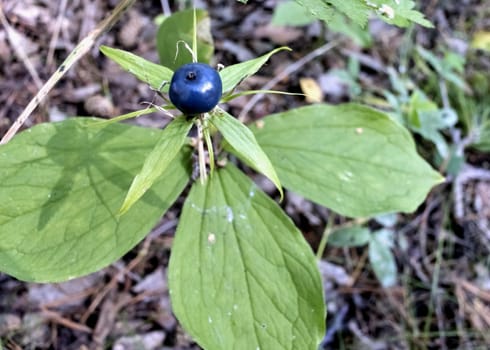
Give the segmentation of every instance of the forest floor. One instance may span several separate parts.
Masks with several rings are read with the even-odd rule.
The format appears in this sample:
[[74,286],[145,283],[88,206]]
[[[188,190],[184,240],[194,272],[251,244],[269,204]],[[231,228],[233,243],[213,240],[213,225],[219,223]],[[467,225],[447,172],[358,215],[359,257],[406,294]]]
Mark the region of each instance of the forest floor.
[[[446,181],[432,190],[423,204],[413,214],[397,214],[369,220],[364,225],[373,229],[389,225],[394,231],[393,253],[397,264],[397,284],[383,289],[369,264],[367,247],[347,248],[326,247],[322,267],[328,314],[323,349],[490,349],[490,154],[472,146],[473,124],[463,121],[464,105],[481,106],[474,110],[490,119],[490,52],[473,48],[476,32],[490,37],[490,3],[484,0],[444,1],[431,0],[421,1],[421,10],[436,27],[432,29],[415,26],[410,29],[396,28],[373,17],[364,33],[348,37],[317,22],[301,27],[277,27],[270,24],[278,0],[250,1],[246,6],[234,0],[199,0],[197,5],[209,10],[215,44],[215,63],[229,65],[259,56],[278,46],[287,45],[294,50],[273,57],[257,74],[244,82],[244,88],[260,89],[276,77],[275,90],[305,93],[305,78],[321,91],[321,100],[326,103],[359,102],[390,110],[382,92],[387,91],[396,95],[392,72],[398,72],[427,95],[437,106],[452,106],[460,118],[456,124],[441,131],[441,135],[459,157],[460,163],[454,169],[437,159],[434,146],[419,135],[413,134],[420,154],[446,177]],[[117,262],[97,273],[61,284],[25,283],[0,273],[0,348],[13,349],[149,349],[200,349],[182,329],[172,314],[166,279],[166,269],[183,200],[179,199],[145,240]],[[0,135],[4,134],[39,89],[72,50],[117,4],[116,0],[84,0],[62,1],[34,0],[1,0],[0,5],[15,34],[14,46],[8,39],[5,27],[0,25]],[[122,48],[158,63],[155,45],[156,17],[162,14],[162,1],[140,0],[54,88],[46,100],[31,116],[25,126],[85,115],[110,117],[136,110],[159,97],[148,86],[123,71],[99,52],[99,44]],[[334,214],[334,226],[352,221],[289,192],[282,205],[316,252],[328,219]],[[250,103],[250,96],[236,99],[226,107],[235,115],[243,114],[248,121],[310,103],[300,96],[268,95]],[[421,58],[419,45],[441,59],[444,68],[457,76],[459,84],[440,84],[448,78]],[[166,121],[156,113],[131,122],[148,127],[162,127]],[[15,46],[23,47],[28,59],[20,59]],[[175,12],[179,7],[171,0],[170,9]],[[280,79],[282,72],[291,67],[295,67]],[[317,48],[323,53],[308,56]],[[464,62],[458,71],[458,57]]]

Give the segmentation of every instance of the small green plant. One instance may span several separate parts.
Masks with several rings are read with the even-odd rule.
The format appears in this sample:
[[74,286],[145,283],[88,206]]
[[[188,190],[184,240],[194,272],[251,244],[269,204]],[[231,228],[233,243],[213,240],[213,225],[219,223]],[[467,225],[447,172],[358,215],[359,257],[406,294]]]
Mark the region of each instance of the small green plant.
[[331,234],[327,233],[328,237],[328,244],[334,247],[347,248],[361,247],[368,244],[368,257],[372,268],[378,280],[383,287],[391,287],[395,285],[397,280],[397,269],[394,257],[392,251],[394,244],[394,232],[391,227],[386,227],[372,232],[369,228],[355,225],[335,229]]
[[395,70],[390,68],[389,73],[394,93],[387,90],[383,92],[388,102],[393,110],[390,114],[393,119],[404,125],[412,131],[419,134],[434,144],[440,157],[445,159],[449,157],[450,147],[442,134],[442,131],[456,124],[458,118],[454,111],[450,108],[441,108],[407,77],[403,77]]
[[441,58],[419,46],[415,46],[412,51],[417,72],[425,72],[423,82],[414,82],[412,74],[404,69],[397,69],[390,67],[387,71],[390,77],[391,89],[382,91],[386,100],[391,107],[390,116],[409,129],[434,145],[435,149],[433,156],[434,161],[441,170],[450,174],[456,174],[464,161],[462,153],[449,137],[450,131],[455,129],[459,120],[464,119],[463,115],[467,114],[464,108],[458,111],[450,104],[450,95],[455,94],[461,96],[470,91],[463,78],[465,61],[463,57],[455,53],[444,50]]
[[[384,113],[356,104],[333,106],[321,104],[294,109],[265,117],[258,125],[246,126],[220,107],[197,98],[197,110],[184,95],[171,93],[167,105],[146,108],[108,121],[95,118],[73,118],[62,122],[41,124],[21,133],[0,149],[0,270],[23,280],[41,282],[63,281],[94,272],[117,260],[137,244],[190,184],[190,191],[184,204],[172,249],[168,277],[173,310],[185,329],[206,349],[315,349],[324,335],[325,311],[322,286],[314,255],[299,231],[277,203],[266,195],[239,167],[238,160],[271,179],[282,198],[283,186],[345,216],[364,217],[390,212],[412,212],[423,201],[428,191],[443,179],[416,152],[410,133]],[[158,36],[159,42],[171,43],[163,53],[159,43],[161,66],[126,51],[101,46],[102,53],[164,95],[170,91],[181,66],[173,67],[176,48],[191,55],[180,63],[196,65],[196,57],[209,57],[209,38],[205,29],[209,19],[204,11],[184,11],[178,14],[178,31],[166,29],[176,26],[171,17],[163,21]],[[239,83],[256,72],[271,56],[287,48],[279,48],[255,59],[226,67],[215,74],[209,66],[201,66],[213,87],[221,83],[220,91],[213,91],[212,97],[221,96],[221,104],[249,92],[235,92]],[[173,109],[180,104],[179,109],[190,114],[174,117],[163,130],[138,127],[116,122],[161,110]],[[200,180],[192,181],[192,152],[198,155]],[[369,245],[384,247],[381,233],[373,234]],[[191,30],[192,48],[187,47],[189,29],[200,27],[202,31]],[[198,135],[191,141],[188,135],[194,125]],[[370,248],[374,253],[387,250]]]

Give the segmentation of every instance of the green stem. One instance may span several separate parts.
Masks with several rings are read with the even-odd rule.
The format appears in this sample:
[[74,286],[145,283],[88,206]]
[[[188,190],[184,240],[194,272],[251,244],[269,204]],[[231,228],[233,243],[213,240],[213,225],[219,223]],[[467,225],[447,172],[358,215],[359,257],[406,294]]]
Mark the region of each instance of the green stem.
[[207,178],[206,165],[205,155],[204,151],[203,134],[203,127],[202,116],[201,116],[196,119],[197,131],[198,135],[197,140],[198,138],[198,154],[199,168],[201,184],[205,183]]
[[193,38],[192,47],[193,57],[193,61],[195,64],[198,60],[197,45],[197,19],[196,10],[194,6],[193,13]]
[[327,224],[323,233],[318,249],[316,254],[317,260],[321,260],[323,256],[330,233],[331,234],[334,221],[334,215],[331,211],[328,217],[328,219]]
[[210,174],[212,175],[213,173],[215,164],[214,151],[212,140],[210,135],[208,123],[207,119],[206,118],[203,122],[204,127],[203,130],[204,138],[208,152],[209,161],[210,169]]

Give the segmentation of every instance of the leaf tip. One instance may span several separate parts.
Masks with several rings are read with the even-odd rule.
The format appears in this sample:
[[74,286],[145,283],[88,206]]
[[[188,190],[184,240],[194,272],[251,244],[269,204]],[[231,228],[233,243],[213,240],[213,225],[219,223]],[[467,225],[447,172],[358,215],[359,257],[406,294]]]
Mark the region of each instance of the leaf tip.
[[279,202],[282,203],[284,199],[284,191],[281,185],[279,185],[278,189],[280,194],[280,198]]
[[438,176],[436,180],[436,184],[438,185],[443,183],[447,181],[447,178],[438,173]]
[[100,44],[99,49],[102,53],[106,55],[110,49],[111,48],[105,45],[101,45]]
[[275,53],[279,52],[280,51],[290,51],[290,52],[294,50],[288,46],[282,46],[273,51]]
[[125,200],[121,206],[116,216],[118,218],[122,217],[123,215],[127,213],[127,212],[131,207],[134,204],[126,200]]
[[146,191],[144,191],[141,193],[134,193],[136,192],[133,187],[133,185],[132,185],[127,194],[117,214],[118,217],[120,217],[129,211],[129,210],[141,197]]

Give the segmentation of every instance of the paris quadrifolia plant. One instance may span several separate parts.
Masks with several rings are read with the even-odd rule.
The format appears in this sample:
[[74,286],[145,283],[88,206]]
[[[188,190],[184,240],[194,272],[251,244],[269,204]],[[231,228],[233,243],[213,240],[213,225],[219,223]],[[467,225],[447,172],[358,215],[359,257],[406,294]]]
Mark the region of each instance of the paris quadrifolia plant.
[[[116,261],[143,239],[185,189],[189,187],[173,243],[168,271],[169,288],[173,311],[187,332],[205,349],[316,349],[325,332],[325,310],[322,286],[315,256],[299,230],[278,204],[285,188],[345,216],[367,217],[382,213],[414,211],[434,185],[443,179],[417,153],[410,132],[381,111],[354,104],[333,105],[315,104],[267,116],[259,123],[247,126],[225,111],[222,107],[233,98],[258,91],[236,92],[240,82],[256,72],[275,54],[282,55],[287,48],[281,47],[257,58],[217,70],[210,64],[214,46],[209,31],[209,16],[202,10],[177,12],[162,22],[157,36],[160,64],[155,64],[128,52],[108,47],[99,48],[104,54],[161,94],[166,102],[108,120],[86,117],[70,118],[61,122],[40,124],[18,134],[8,143],[0,146],[0,270],[21,280],[39,282],[65,281],[97,271]],[[162,117],[170,120],[163,130],[133,126],[119,121],[161,111]],[[246,166],[267,177],[277,188],[277,202],[265,194],[242,170]],[[174,118],[165,116],[172,110],[176,111]],[[200,173],[193,177],[194,164]]]

